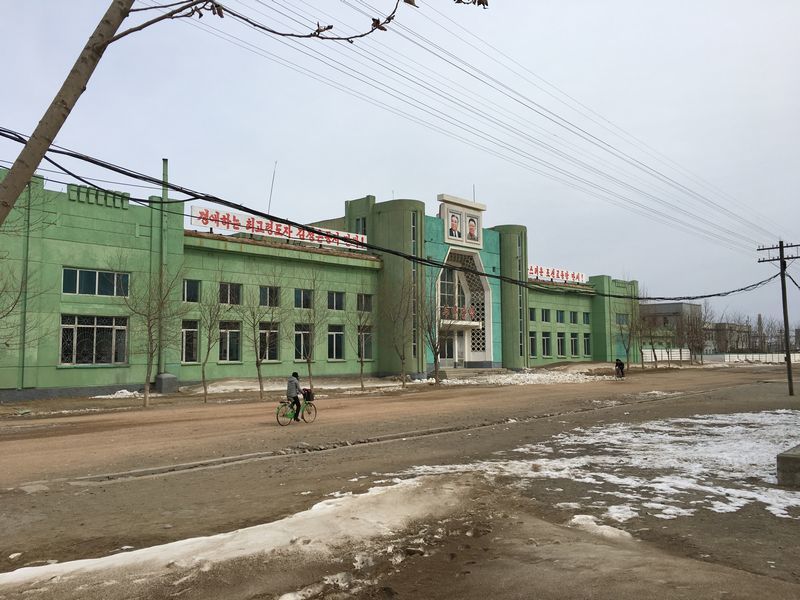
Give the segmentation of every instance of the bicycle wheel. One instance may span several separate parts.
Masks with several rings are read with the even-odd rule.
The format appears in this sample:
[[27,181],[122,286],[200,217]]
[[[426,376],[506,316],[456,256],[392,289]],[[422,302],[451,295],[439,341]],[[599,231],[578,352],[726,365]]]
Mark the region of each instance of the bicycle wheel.
[[317,410],[314,404],[308,401],[305,406],[302,413],[302,418],[304,422],[308,423],[312,423],[316,418]]
[[281,403],[278,407],[276,413],[276,417],[277,421],[280,426],[285,426],[290,424],[294,416],[294,412],[292,408],[289,404],[285,403]]

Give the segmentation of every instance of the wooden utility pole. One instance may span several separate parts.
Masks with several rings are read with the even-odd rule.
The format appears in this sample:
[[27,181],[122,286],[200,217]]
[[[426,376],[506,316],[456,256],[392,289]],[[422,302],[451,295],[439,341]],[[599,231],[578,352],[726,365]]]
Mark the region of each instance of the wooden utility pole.
[[779,261],[780,267],[784,329],[785,359],[787,370],[787,376],[789,392],[790,397],[794,395],[793,384],[789,330],[788,309],[786,287],[786,260],[800,258],[800,256],[785,256],[784,249],[800,247],[800,244],[786,244],[781,240],[777,246],[767,247],[761,247],[756,250],[763,251],[779,250],[779,256],[762,259],[757,260],[759,263],[764,262],[772,262]]
[[[5,221],[20,194],[31,179],[36,169],[86,87],[109,42],[113,38],[123,21],[128,15],[134,0],[113,0],[105,14],[95,29],[71,70],[25,146],[13,164],[6,177],[0,184],[0,226]],[[8,81],[5,87],[0,82],[0,87],[10,91],[12,85]]]

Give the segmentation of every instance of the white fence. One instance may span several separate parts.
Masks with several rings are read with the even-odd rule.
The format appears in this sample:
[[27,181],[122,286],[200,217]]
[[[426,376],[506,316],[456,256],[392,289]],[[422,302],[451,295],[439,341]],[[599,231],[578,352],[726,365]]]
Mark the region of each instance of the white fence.
[[[724,362],[772,363],[785,363],[785,353],[739,353],[737,354],[723,354]],[[791,353],[791,362],[795,365],[800,359],[800,353]]]
[[[758,353],[748,352],[735,354],[731,353],[704,354],[701,360],[705,363],[750,363],[783,364],[785,360],[785,353]],[[691,358],[688,348],[674,348],[670,349],[660,348],[653,349],[645,347],[643,351],[643,359],[645,363],[670,363],[689,362]],[[800,353],[791,353],[791,360],[793,364],[800,363]]]
[[690,352],[688,348],[672,348],[668,349],[662,348],[657,348],[653,349],[645,347],[643,349],[643,359],[645,363],[660,362],[668,363],[673,362],[689,362],[691,357]]

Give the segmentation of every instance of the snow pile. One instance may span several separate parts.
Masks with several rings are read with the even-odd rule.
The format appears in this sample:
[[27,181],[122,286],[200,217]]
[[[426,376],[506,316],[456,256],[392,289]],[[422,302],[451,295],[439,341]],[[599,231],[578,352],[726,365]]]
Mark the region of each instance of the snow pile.
[[633,539],[630,533],[607,525],[598,525],[596,517],[588,515],[576,515],[568,522],[568,526],[578,528],[600,537],[617,540],[631,540]]
[[423,517],[442,517],[456,510],[467,496],[467,483],[445,479],[415,478],[383,487],[375,487],[361,495],[325,500],[304,511],[278,521],[212,536],[188,539],[150,548],[115,554],[100,558],[22,568],[6,573],[0,573],[0,596],[30,586],[22,595],[35,591],[37,595],[48,595],[56,589],[65,596],[68,589],[80,590],[80,586],[109,584],[125,589],[150,579],[168,574],[180,581],[209,570],[216,564],[242,557],[288,551],[328,556],[346,543],[362,542],[384,537]]
[[442,380],[442,384],[449,386],[466,385],[486,385],[501,386],[547,384],[584,383],[615,379],[611,376],[594,376],[578,372],[553,371],[541,369],[537,370],[453,379]]
[[570,432],[553,436],[548,443],[523,446],[513,451],[524,457],[517,459],[501,459],[465,464],[414,467],[405,473],[412,475],[475,472],[491,478],[500,476],[517,480],[517,485],[523,486],[532,479],[561,479],[587,484],[596,501],[591,505],[605,511],[604,517],[621,523],[644,513],[663,519],[692,515],[701,509],[719,512],[733,512],[751,504],[762,505],[776,517],[800,519],[800,492],[774,487],[776,455],[800,442],[800,411],[778,410],[767,412],[701,416],[655,421],[639,424],[617,424],[575,429]]
[[[139,398],[142,396],[139,392],[123,389],[119,390],[113,394],[108,395],[104,395],[92,396],[92,398],[103,399],[120,399],[135,398]],[[151,394],[151,396],[155,396],[155,394]]]

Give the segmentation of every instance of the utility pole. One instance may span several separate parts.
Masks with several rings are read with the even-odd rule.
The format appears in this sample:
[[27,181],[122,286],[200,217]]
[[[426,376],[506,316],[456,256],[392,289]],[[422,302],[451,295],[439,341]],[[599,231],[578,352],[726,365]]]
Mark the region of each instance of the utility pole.
[[[28,141],[10,169],[6,177],[0,184],[0,226],[5,221],[18,197],[31,179],[36,169],[86,87],[109,42],[114,36],[131,9],[134,0],[113,0],[76,61],[70,72]],[[6,90],[10,90],[13,84],[0,78]]]
[[756,251],[764,251],[779,250],[779,254],[778,258],[772,257],[758,260],[759,263],[764,262],[772,262],[779,261],[781,283],[784,330],[785,359],[787,370],[787,376],[789,392],[790,396],[794,396],[791,357],[791,350],[789,340],[789,330],[788,309],[786,289],[786,260],[788,260],[800,258],[798,255],[790,256],[785,256],[785,248],[795,248],[800,247],[800,244],[786,244],[780,239],[778,246],[766,247],[759,247]]

